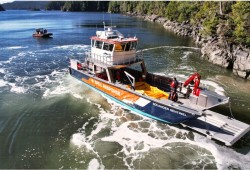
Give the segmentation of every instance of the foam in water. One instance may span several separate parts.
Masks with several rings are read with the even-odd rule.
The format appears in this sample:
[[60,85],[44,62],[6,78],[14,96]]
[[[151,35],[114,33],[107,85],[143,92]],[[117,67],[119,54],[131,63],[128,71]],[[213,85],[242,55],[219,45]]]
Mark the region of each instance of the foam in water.
[[5,69],[1,68],[0,69],[0,73],[5,73]]
[[[107,136],[100,138],[102,141],[119,143],[122,147],[123,159],[124,163],[129,169],[132,168],[133,170],[133,165],[127,162],[128,157],[133,159],[131,160],[140,160],[141,154],[145,154],[154,148],[164,148],[164,145],[171,143],[184,142],[188,143],[195,144],[195,142],[188,139],[182,140],[184,139],[179,139],[174,136],[168,136],[168,140],[160,133],[164,133],[166,129],[158,126],[158,122],[150,119],[132,120],[127,119],[127,121],[116,124],[117,120],[126,115],[125,111],[121,116],[116,115],[112,112],[117,112],[118,109],[117,105],[112,105],[111,113],[107,112],[100,108],[100,120],[98,124],[94,128],[89,136],[86,136],[84,130],[87,123],[83,126],[81,133],[77,133],[73,135],[71,142],[77,146],[86,147],[91,150],[95,150],[94,140],[94,136],[97,134],[103,129],[110,125],[110,120],[114,121],[111,125],[111,134]],[[149,128],[147,126],[148,132],[142,132],[138,125],[141,123],[149,123]],[[174,127],[170,127],[170,129],[174,130],[176,134],[188,132],[185,130],[181,130]],[[155,134],[155,136],[150,136],[151,132]],[[140,145],[144,146],[138,149],[139,144]]]
[[5,81],[1,79],[0,80],[0,87],[8,86],[6,85],[9,84]]
[[[70,94],[74,97],[79,99],[83,99],[84,97],[84,96],[80,94],[80,90],[82,86],[79,86],[79,84],[80,82],[74,79],[69,76],[65,76],[61,77],[61,80],[59,80],[57,78],[58,83],[57,85],[50,88],[48,88],[44,91],[43,96],[45,98],[55,97],[56,96],[66,94]],[[58,72],[53,72],[50,74],[58,74]]]
[[61,49],[68,50],[66,49],[75,50],[80,50],[78,49],[83,50],[84,48],[88,48],[91,46],[87,45],[81,45],[78,44],[74,45],[66,45],[53,47],[53,49]]
[[29,48],[26,46],[13,46],[11,47],[7,47],[4,49],[11,49],[9,50],[16,49]]
[[[194,135],[196,136],[195,140],[199,146],[203,147],[210,151],[212,153],[216,160],[218,170],[219,169],[248,169],[250,166],[250,161],[249,163],[250,157],[250,155],[249,151],[248,153],[244,155],[233,150],[232,148],[221,145],[216,144],[215,142],[206,138],[205,137],[198,134]],[[239,161],[240,159],[240,163]]]
[[225,96],[224,91],[226,91],[222,88],[224,87],[222,87],[218,84],[212,81],[206,80],[202,80],[201,82],[205,87],[209,87],[209,86],[213,87],[215,92],[218,94]]
[[200,50],[199,48],[194,47],[180,46],[158,46],[160,47],[156,47],[140,50],[136,51],[139,53],[140,52],[153,50],[158,49],[164,48],[177,49],[187,49]]
[[10,91],[16,93],[25,93],[27,90],[23,87],[19,87],[15,85],[17,84],[13,83],[9,83],[7,84],[11,86],[11,87]]
[[190,53],[191,54],[193,53],[190,51],[186,51],[185,53],[184,51],[184,56],[180,58],[183,59],[187,59]]
[[181,65],[179,67],[178,65],[178,70],[192,71],[196,70],[191,66]]
[[14,56],[10,57],[7,61],[2,61],[3,65],[4,64],[10,63],[15,59],[19,56]]
[[[111,134],[100,138],[99,140],[110,142],[114,142],[118,143],[122,146],[123,160],[126,166],[133,169],[133,165],[127,162],[128,157],[133,159],[131,160],[138,160],[141,158],[141,154],[147,154],[150,150],[160,148],[164,148],[170,151],[172,150],[171,145],[166,145],[173,143],[186,143],[191,145],[188,147],[197,146],[203,148],[211,152],[216,161],[217,169],[224,169],[230,167],[236,167],[246,169],[249,165],[248,161],[250,157],[249,155],[243,155],[234,151],[227,147],[218,145],[213,141],[199,134],[194,133],[196,139],[192,140],[185,138],[178,138],[177,135],[181,133],[182,135],[189,132],[186,130],[181,130],[172,126],[165,125],[163,126],[159,126],[159,122],[154,120],[147,119],[135,120],[131,120],[127,119],[119,124],[115,123],[116,122],[126,115],[125,111],[120,115],[113,114],[119,110],[117,105],[113,104],[110,112],[104,111],[99,104],[100,114],[100,121],[96,125],[89,136],[86,136],[84,131],[87,123],[84,124],[81,133],[77,133],[73,135],[71,142],[75,145],[79,147],[86,147],[94,152],[95,149],[94,140],[97,140],[93,137],[97,134],[103,129],[111,125]],[[147,132],[143,132],[140,126],[140,123],[148,123]],[[200,159],[207,159],[209,164],[210,155],[206,155],[202,152],[200,152]],[[167,129],[175,131],[175,135],[168,136],[165,132],[167,127]],[[244,165],[238,163],[238,159],[244,161]],[[111,119],[113,122],[112,124],[108,123]],[[139,145],[143,146],[139,149],[137,148]],[[153,136],[149,135],[153,133]],[[188,154],[187,152],[182,154]],[[197,162],[192,163],[196,164]]]
[[85,146],[89,145],[85,142],[85,135],[82,133],[76,133],[75,135],[74,133],[71,139],[71,142],[75,145],[79,147]]
[[100,164],[97,159],[92,159],[89,163],[88,168],[86,169],[91,170],[96,170],[100,169]]

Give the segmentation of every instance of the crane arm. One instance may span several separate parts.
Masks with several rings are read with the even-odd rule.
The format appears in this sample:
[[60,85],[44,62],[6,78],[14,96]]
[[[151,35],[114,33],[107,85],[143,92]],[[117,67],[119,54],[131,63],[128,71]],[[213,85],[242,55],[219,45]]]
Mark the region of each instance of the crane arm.
[[195,73],[188,78],[184,83],[183,86],[186,87],[189,83],[190,85],[190,82],[194,80],[196,76],[197,77],[199,81],[201,78],[200,74],[197,72]]

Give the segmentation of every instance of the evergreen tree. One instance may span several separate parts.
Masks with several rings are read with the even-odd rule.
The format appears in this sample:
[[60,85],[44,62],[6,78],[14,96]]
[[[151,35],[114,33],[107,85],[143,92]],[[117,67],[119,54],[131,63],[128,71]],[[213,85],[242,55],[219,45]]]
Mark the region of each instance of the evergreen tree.
[[232,19],[235,24],[235,29],[233,33],[235,37],[237,42],[240,43],[250,46],[250,2],[246,2],[240,1],[242,2],[238,2],[232,6]]

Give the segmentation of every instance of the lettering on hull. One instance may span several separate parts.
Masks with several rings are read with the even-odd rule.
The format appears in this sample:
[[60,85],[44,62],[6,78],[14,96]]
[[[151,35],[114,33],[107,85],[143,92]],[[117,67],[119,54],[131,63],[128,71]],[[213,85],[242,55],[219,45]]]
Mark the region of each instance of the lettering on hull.
[[158,103],[153,103],[153,105],[160,108],[171,112],[174,113],[184,116],[187,116],[187,114],[180,111],[175,110],[162,105],[156,104]]

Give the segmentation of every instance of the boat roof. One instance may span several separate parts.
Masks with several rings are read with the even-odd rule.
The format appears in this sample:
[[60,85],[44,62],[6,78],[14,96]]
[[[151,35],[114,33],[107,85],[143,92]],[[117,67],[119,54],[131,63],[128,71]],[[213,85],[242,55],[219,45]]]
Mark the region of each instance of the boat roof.
[[139,40],[137,39],[139,38],[133,37],[124,38],[123,34],[122,34],[117,30],[112,30],[113,26],[104,26],[104,30],[102,31],[96,31],[96,36],[93,36],[89,39],[94,40],[96,40],[109,43],[114,44],[131,42],[135,42]]
[[37,28],[34,30],[38,31],[42,31],[46,29],[42,28]]
[[120,38],[112,39],[106,39],[100,38],[96,36],[93,36],[89,39],[94,40],[110,43],[113,44],[117,44],[131,42],[135,42],[139,40],[136,38],[126,38],[118,39]]

